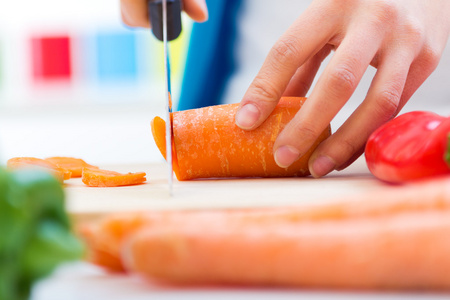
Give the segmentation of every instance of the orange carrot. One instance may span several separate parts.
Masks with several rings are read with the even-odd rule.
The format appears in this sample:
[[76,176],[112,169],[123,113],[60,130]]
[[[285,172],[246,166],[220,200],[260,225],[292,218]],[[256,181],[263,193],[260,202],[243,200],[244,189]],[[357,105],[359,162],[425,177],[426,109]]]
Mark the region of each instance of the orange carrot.
[[87,247],[87,260],[108,270],[113,272],[122,271],[126,271],[122,260],[121,253],[123,246],[130,237],[143,228],[150,228],[176,224],[182,226],[186,221],[186,219],[195,218],[200,224],[207,224],[210,222],[216,222],[221,219],[234,215],[234,212],[226,213],[220,212],[191,212],[193,213],[168,211],[169,212],[138,212],[114,214],[110,215],[96,222],[83,223],[78,226],[78,233],[85,243]]
[[55,164],[60,167],[68,170],[71,171],[71,177],[73,178],[77,177],[81,177],[83,167],[95,168],[99,168],[96,166],[94,166],[87,163],[83,160],[78,158],[68,157],[50,157],[45,159],[45,160]]
[[[310,156],[319,143],[331,135],[330,126],[323,132],[309,151],[289,168],[281,168],[276,165],[273,156],[273,145],[277,136],[285,126],[294,116],[307,98],[286,97],[281,99],[274,111],[260,127],[252,131],[245,131],[235,125],[234,117],[239,104],[221,105],[173,113],[173,122],[174,140],[173,145],[174,171],[179,181],[197,178],[224,177],[272,177],[305,176],[309,175],[308,162]],[[165,158],[165,122],[157,116],[151,123],[153,136],[157,146]]]
[[187,284],[232,284],[359,289],[415,289],[450,290],[450,211],[435,212],[402,214],[384,217],[361,219],[352,219],[330,222],[311,222],[291,223],[287,222],[248,224],[210,224],[206,226],[194,226],[194,222],[183,226],[171,226],[151,228],[138,232],[129,242],[123,253],[128,253],[125,260],[131,270],[151,279]]
[[7,168],[11,169],[26,168],[37,168],[42,169],[48,171],[54,175],[60,182],[71,178],[71,171],[60,167],[52,162],[37,158],[33,157],[15,157],[7,160]]
[[101,222],[81,224],[77,229],[78,233],[83,239],[87,246],[87,260],[112,272],[121,272],[125,271],[120,255],[122,245],[128,236],[137,230],[144,227],[144,224],[151,224],[151,219],[146,217],[146,215],[138,213],[133,213],[131,218],[131,214],[122,214],[112,215],[103,221]]
[[[326,204],[297,207],[219,211],[205,211],[147,212],[113,215],[93,224],[84,225],[87,229],[83,235],[86,239],[91,261],[112,270],[124,270],[124,261],[132,261],[131,268],[148,276],[160,278],[171,281],[201,281],[208,278],[217,282],[230,282],[244,280],[239,283],[268,284],[277,284],[318,286],[363,287],[370,288],[374,278],[367,277],[367,281],[362,283],[349,282],[336,284],[326,277],[322,281],[312,282],[268,282],[246,281],[239,277],[234,278],[222,278],[220,274],[210,273],[205,266],[198,275],[189,264],[193,264],[205,254],[189,244],[192,240],[202,247],[209,247],[210,243],[219,243],[215,246],[247,255],[254,250],[255,259],[254,264],[266,264],[263,268],[271,269],[270,257],[265,257],[267,263],[260,256],[275,249],[264,244],[263,240],[286,238],[285,244],[291,256],[298,251],[292,239],[299,239],[312,247],[318,247],[318,253],[323,253],[319,246],[323,244],[330,248],[321,268],[328,270],[334,266],[330,256],[334,248],[338,256],[343,248],[362,253],[368,249],[364,244],[379,245],[393,241],[383,240],[383,235],[408,235],[409,240],[399,239],[395,247],[407,247],[418,248],[415,259],[420,260],[420,255],[424,255],[420,246],[429,232],[427,228],[434,217],[440,221],[431,228],[436,231],[447,228],[448,223],[440,223],[443,219],[450,218],[450,177],[441,178],[395,188],[387,187],[378,192],[364,195],[364,201],[357,197]],[[175,271],[170,268],[172,257],[155,266],[144,254],[157,257],[160,250],[170,253],[184,248],[188,256],[182,258],[193,262],[180,262],[181,270]],[[388,253],[389,249],[381,248],[370,254],[375,266],[378,259],[377,254],[393,258],[385,264],[392,264],[394,259],[399,260],[399,264],[406,263],[398,253]],[[261,237],[258,243],[261,253],[251,247],[247,253],[244,247],[255,237]],[[121,257],[131,240],[135,240],[131,257]],[[407,286],[393,280],[392,287],[404,288],[412,286],[415,281],[410,281]],[[447,250],[442,242],[436,244],[441,254]],[[387,276],[380,284],[389,287],[391,278]],[[339,268],[351,263],[351,256],[339,258],[348,259]],[[303,234],[311,231],[310,235],[297,237],[294,233],[298,231]],[[322,259],[318,256],[312,256],[317,264]],[[347,235],[348,240],[339,244],[339,240]],[[366,235],[371,237],[357,244]],[[307,260],[300,251],[300,260]],[[413,263],[410,268],[423,267]],[[411,231],[401,231],[411,225]],[[221,262],[214,262],[211,266],[223,264]],[[259,273],[252,266],[250,272]],[[222,255],[217,254],[215,259],[220,260]],[[211,246],[210,254],[217,250]],[[412,272],[410,276],[423,276]],[[436,280],[433,273],[430,280]],[[212,267],[211,272],[219,272]],[[173,244],[167,242],[171,237]],[[275,267],[283,270],[281,265]],[[239,239],[233,240],[237,234]]]
[[[165,159],[166,159],[166,140],[165,133],[166,127],[165,129],[166,124],[164,120],[159,117],[155,117],[151,122],[152,135],[153,135],[156,144],[159,150]],[[180,172],[178,166],[178,162],[175,150],[175,146],[173,142],[172,144],[172,154],[173,170],[175,173],[178,179],[180,179],[178,174],[180,174]],[[171,116],[173,117],[173,113]]]
[[128,173],[124,174],[113,171],[98,169],[88,168],[84,167],[82,171],[82,182],[88,186],[95,187],[110,187],[132,185],[140,184],[146,181],[146,172]]

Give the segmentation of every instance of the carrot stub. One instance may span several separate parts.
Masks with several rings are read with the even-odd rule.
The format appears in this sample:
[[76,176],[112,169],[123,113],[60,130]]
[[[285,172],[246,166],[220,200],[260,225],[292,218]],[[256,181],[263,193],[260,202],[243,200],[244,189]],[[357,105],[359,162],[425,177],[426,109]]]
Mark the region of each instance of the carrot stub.
[[95,187],[108,187],[123,186],[140,184],[146,181],[146,172],[128,173],[125,174],[113,171],[99,169],[87,168],[83,168],[82,175],[82,182],[88,186]]
[[55,176],[60,182],[71,178],[71,171],[67,169],[61,167],[49,161],[43,159],[32,157],[15,157],[7,160],[7,168],[11,169],[28,168],[37,168],[45,170],[49,172]]
[[99,168],[96,166],[94,166],[87,163],[83,160],[78,158],[68,157],[50,157],[45,159],[45,160],[55,164],[60,167],[68,170],[71,171],[71,176],[72,178],[81,177],[82,175],[82,170],[84,167],[95,168]]
[[[309,175],[308,164],[309,157],[320,142],[330,136],[331,130],[329,126],[324,130],[309,151],[288,168],[280,168],[275,162],[273,156],[273,147],[276,137],[302,106],[307,98],[291,97],[283,97],[279,102],[277,106],[267,120],[255,130],[247,131],[241,129],[235,125],[235,115],[239,104],[220,105],[172,113],[173,121],[174,140],[172,148],[174,161],[174,172],[179,180],[188,180],[198,178],[225,177],[278,177],[305,176]],[[158,148],[165,158],[165,121],[156,116],[151,123],[153,136]]]

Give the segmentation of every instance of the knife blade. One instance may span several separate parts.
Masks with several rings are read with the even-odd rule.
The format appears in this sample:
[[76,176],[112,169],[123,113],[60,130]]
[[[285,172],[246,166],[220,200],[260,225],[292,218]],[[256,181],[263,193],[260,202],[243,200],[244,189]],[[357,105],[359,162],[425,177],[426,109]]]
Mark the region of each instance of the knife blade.
[[163,58],[164,64],[165,86],[166,114],[166,159],[168,166],[168,177],[169,195],[173,196],[173,159],[172,154],[173,130],[172,107],[171,78],[170,68],[169,41],[176,39],[181,34],[181,0],[158,0],[154,1],[150,0],[148,4],[149,14],[151,22],[152,31],[157,39],[163,42]]

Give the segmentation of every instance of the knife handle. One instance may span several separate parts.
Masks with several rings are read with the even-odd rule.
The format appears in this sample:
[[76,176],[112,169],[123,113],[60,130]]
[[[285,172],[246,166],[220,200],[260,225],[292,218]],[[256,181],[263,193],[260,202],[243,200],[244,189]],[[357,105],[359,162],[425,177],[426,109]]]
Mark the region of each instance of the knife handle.
[[[181,0],[166,0],[167,18],[167,37],[168,41],[176,39],[180,34],[182,29],[181,22]],[[163,41],[163,0],[149,0],[148,5],[148,11],[151,23],[152,31],[154,35],[158,40]]]

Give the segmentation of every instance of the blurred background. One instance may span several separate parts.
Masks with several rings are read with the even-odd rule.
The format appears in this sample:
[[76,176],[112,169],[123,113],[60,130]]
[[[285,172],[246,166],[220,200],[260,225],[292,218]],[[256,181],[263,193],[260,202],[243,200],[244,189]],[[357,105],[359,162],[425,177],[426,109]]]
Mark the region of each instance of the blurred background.
[[[117,164],[159,162],[162,158],[153,142],[150,129],[150,120],[157,115],[164,115],[165,103],[163,85],[162,44],[155,39],[149,30],[128,28],[121,23],[119,1],[95,0],[65,0],[17,1],[5,0],[0,3],[0,158],[2,163],[13,156],[32,156],[42,158],[50,156],[69,156],[80,157],[93,164]],[[214,104],[239,102],[262,64],[273,43],[308,6],[312,0],[295,1],[281,0],[261,4],[260,0],[207,0],[210,18],[206,23],[193,25],[183,12],[182,18],[183,26],[182,35],[170,44],[172,73],[172,93],[175,109],[181,104],[181,109]],[[449,41],[438,68],[417,91],[402,111],[429,110],[445,115],[450,115],[450,50]],[[370,66],[352,97],[331,123],[334,132],[364,99],[376,70]],[[329,56],[319,69],[320,74],[333,55]],[[183,91],[181,96],[182,77],[185,70],[188,76],[184,76]]]
[[[163,84],[162,44],[153,37],[149,30],[127,28],[121,23],[119,2],[103,0],[90,1],[84,0],[73,0],[61,1],[51,0],[27,1],[1,1],[0,6],[0,157],[2,165],[12,156],[32,156],[42,158],[50,156],[70,156],[79,157],[96,164],[149,162],[163,160],[154,145],[150,129],[150,120],[156,115],[163,115],[165,106]],[[190,28],[190,20],[183,14],[183,31],[181,36],[171,44],[172,87],[175,103],[179,94]]]

